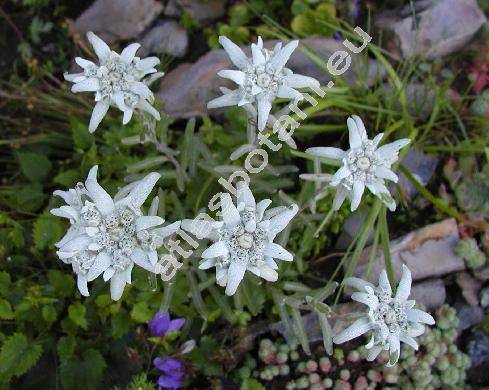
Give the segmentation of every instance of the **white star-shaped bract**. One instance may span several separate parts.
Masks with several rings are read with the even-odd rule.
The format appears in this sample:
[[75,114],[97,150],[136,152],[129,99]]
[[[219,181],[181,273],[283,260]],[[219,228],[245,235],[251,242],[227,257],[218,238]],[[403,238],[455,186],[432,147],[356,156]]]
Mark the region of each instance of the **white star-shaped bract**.
[[371,331],[371,338],[366,347],[368,351],[367,360],[373,361],[383,349],[389,352],[390,357],[388,367],[396,364],[400,355],[400,343],[403,342],[417,350],[418,345],[414,338],[424,333],[425,328],[423,324],[433,325],[435,321],[431,315],[423,311],[414,308],[415,300],[408,300],[410,293],[412,280],[411,273],[407,267],[403,265],[403,272],[395,296],[392,295],[392,290],[385,269],[380,274],[378,287],[359,278],[346,278],[343,283],[360,291],[352,294],[352,299],[368,306],[367,311],[351,325],[341,332],[333,337],[333,341],[338,344],[343,343]]
[[154,96],[148,86],[157,79],[163,76],[163,72],[158,72],[155,68],[161,61],[156,57],[140,58],[134,56],[141,44],[133,43],[129,45],[119,54],[111,50],[105,42],[92,32],[88,32],[87,37],[99,59],[99,64],[79,57],[75,57],[75,62],[83,68],[83,72],[75,74],[63,74],[66,80],[75,83],[71,88],[72,92],[95,92],[95,104],[89,124],[89,132],[94,132],[112,104],[117,107],[123,112],[123,124],[127,124],[130,120],[134,110],[138,109],[147,112],[159,121],[160,115],[152,105],[154,101]]
[[208,103],[207,108],[216,108],[236,105],[241,106],[248,104],[256,105],[258,116],[258,130],[264,130],[275,98],[302,99],[302,94],[295,89],[310,87],[319,88],[320,84],[317,80],[311,77],[295,74],[284,66],[298,45],[298,40],[292,41],[283,47],[281,42],[277,43],[272,51],[264,48],[262,38],[258,36],[258,43],[251,45],[252,58],[248,58],[240,48],[225,36],[220,36],[219,41],[229,56],[232,62],[239,70],[221,70],[217,75],[231,80],[239,86],[236,90],[230,91]]
[[237,184],[237,205],[233,204],[230,194],[221,194],[221,205],[222,221],[214,222],[196,219],[194,220],[182,220],[182,229],[186,230],[200,238],[206,238],[216,241],[202,253],[203,262],[199,265],[200,269],[216,268],[216,279],[218,284],[226,288],[225,293],[230,296],[235,293],[247,270],[268,281],[276,281],[278,277],[276,259],[287,261],[293,261],[293,255],[281,246],[273,242],[277,234],[283,230],[298,211],[298,206],[294,204],[287,207],[283,206],[266,210],[272,202],[268,198],[256,203],[247,183],[243,181]]
[[105,281],[110,280],[111,297],[115,300],[119,300],[127,283],[131,283],[131,273],[134,263],[155,274],[163,273],[162,267],[159,263],[157,251],[163,244],[165,239],[178,230],[180,222],[163,227],[164,220],[157,216],[144,216],[141,208],[160,176],[158,173],[150,173],[134,185],[128,195],[116,202],[97,182],[97,166],[93,166],[90,171],[85,183],[78,183],[76,187],[67,191],[55,191],[54,194],[64,199],[66,205],[51,210],[51,214],[69,219],[71,225],[64,237],[56,244],[58,257],[64,262],[72,265],[73,271],[77,276],[77,282],[80,293],[85,296],[89,295],[87,284],[102,274]]
[[330,185],[336,189],[336,193],[333,204],[335,210],[339,209],[347,197],[351,200],[351,211],[357,210],[366,186],[375,196],[380,198],[392,212],[396,209],[396,204],[385,184],[384,180],[398,181],[398,177],[390,168],[398,159],[399,150],[410,143],[410,139],[401,139],[385,145],[378,147],[384,133],[377,134],[372,141],[368,139],[365,127],[361,119],[354,114],[347,122],[350,148],[346,151],[332,147],[315,147],[307,149],[306,153],[316,156],[341,161],[342,165],[332,178]]

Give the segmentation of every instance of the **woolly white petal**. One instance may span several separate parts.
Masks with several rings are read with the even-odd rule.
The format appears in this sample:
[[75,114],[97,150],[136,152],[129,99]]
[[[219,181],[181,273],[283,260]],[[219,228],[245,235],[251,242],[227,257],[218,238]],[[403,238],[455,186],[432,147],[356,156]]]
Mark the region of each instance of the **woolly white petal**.
[[219,41],[222,46],[227,53],[234,65],[240,69],[244,69],[249,65],[249,60],[244,53],[238,46],[225,36],[220,36]]
[[411,289],[412,279],[410,270],[404,265],[402,266],[403,270],[402,274],[396,293],[396,299],[400,301],[405,301],[409,297]]
[[257,221],[261,221],[263,219],[263,215],[265,211],[270,205],[273,202],[269,199],[265,199],[261,201],[256,205],[256,211]]
[[138,103],[137,103],[136,107],[148,113],[152,116],[157,120],[160,120],[160,114],[149,102],[144,99],[139,99]]
[[360,148],[362,145],[362,139],[357,128],[357,124],[353,118],[349,117],[347,120],[347,124],[349,132],[349,140],[350,148]]
[[272,282],[274,282],[278,280],[278,273],[271,267],[267,265],[264,265],[260,267],[260,277],[261,277],[266,280]]
[[151,232],[159,236],[163,239],[165,239],[169,237],[177,232],[181,225],[181,221],[177,221],[167,226],[157,228],[152,230]]
[[152,172],[139,181],[137,185],[132,189],[128,196],[131,200],[132,205],[138,207],[142,206],[151,192],[157,182],[161,176],[160,173]]
[[408,321],[412,322],[416,322],[424,324],[432,325],[436,324],[434,319],[430,314],[418,309],[410,309],[406,311]]
[[181,221],[181,228],[186,231],[194,235],[199,239],[209,238],[215,235],[216,229],[219,224],[215,222],[199,219],[186,219]]
[[277,92],[277,97],[281,98],[292,99],[297,99],[301,100],[303,99],[303,95],[301,93],[290,87],[285,85],[281,85],[283,86],[280,86]]
[[354,277],[349,277],[345,279],[344,279],[343,283],[344,285],[352,287],[358,290],[363,292],[367,286],[373,289],[376,287],[371,283],[362,279]]
[[263,254],[266,256],[271,256],[269,257],[275,258],[286,261],[292,261],[293,259],[293,255],[281,246],[275,243],[269,243],[265,246]]
[[111,296],[112,300],[117,301],[121,298],[127,281],[126,276],[123,272],[117,272],[111,277],[110,282],[110,288]]
[[351,205],[351,212],[355,211],[358,207],[361,201],[361,199],[365,189],[365,185],[363,181],[357,180],[356,179],[353,183],[353,189]]
[[371,361],[375,360],[382,350],[382,347],[377,345],[369,349],[367,355],[367,361]]
[[158,216],[139,216],[135,221],[135,227],[137,232],[148,229],[150,228],[155,227],[164,223],[164,219]]
[[87,285],[87,279],[85,275],[78,275],[77,278],[77,286],[79,291],[83,296],[88,297],[89,295],[89,293]]
[[89,270],[87,274],[87,278],[89,282],[95,279],[105,271],[111,264],[111,258],[108,253],[104,252],[100,252],[95,259],[93,264]]
[[417,342],[411,337],[407,335],[403,334],[401,334],[400,339],[401,342],[403,342],[411,347],[415,350],[417,351],[419,347]]
[[269,237],[272,239],[286,227],[294,216],[298,213],[299,208],[296,204],[292,204],[292,205],[288,207],[283,211],[277,215],[276,215],[270,219]]
[[345,155],[345,153],[342,149],[331,147],[314,147],[306,149],[306,153],[316,156],[321,157],[323,157],[336,160],[342,160]]
[[240,102],[242,98],[242,94],[240,90],[236,90],[231,92],[230,92],[223,95],[208,102],[207,107],[209,109],[224,107],[226,107],[236,105]]
[[336,171],[331,180],[332,185],[338,185],[342,179],[343,179],[350,176],[352,173],[348,167],[346,166],[342,166]]
[[255,65],[261,65],[265,63],[265,56],[264,56],[262,51],[258,45],[254,44],[252,44],[251,47],[253,63]]
[[214,258],[216,257],[223,256],[227,257],[229,253],[227,246],[223,241],[219,241],[213,244],[202,253],[202,258]]
[[392,290],[387,274],[388,273],[384,270],[382,270],[379,276],[378,284],[381,289],[389,293],[390,294],[392,294]]
[[394,163],[398,158],[398,154],[399,150],[410,143],[410,139],[401,139],[385,145],[384,145],[377,149],[377,154],[383,159],[390,164]]
[[94,78],[88,78],[75,84],[71,86],[71,91],[75,93],[80,92],[93,92],[99,90],[100,86],[98,79]]
[[265,128],[272,106],[271,102],[266,99],[268,98],[264,97],[260,97],[258,100],[258,130],[261,131]]
[[352,300],[362,303],[368,306],[369,308],[373,310],[377,309],[379,303],[378,298],[374,294],[370,294],[362,292],[356,292],[351,295]]
[[237,194],[238,204],[244,203],[243,204],[247,207],[249,207],[254,209],[256,208],[256,204],[255,199],[248,185],[245,181],[241,181],[236,184],[237,190]]
[[100,60],[102,60],[109,55],[111,51],[109,47],[105,42],[92,32],[88,32],[87,37],[89,41],[93,47],[96,54]]
[[237,70],[222,70],[218,72],[218,76],[231,80],[237,84],[241,86],[243,86],[245,82],[246,78],[246,74],[244,72]]
[[135,82],[130,85],[130,90],[146,99],[152,100],[154,98],[153,94],[146,84],[142,82]]
[[216,259],[214,258],[209,258],[200,263],[198,268],[204,270],[214,267],[216,264]]
[[75,61],[78,65],[84,69],[92,68],[93,67],[97,67],[97,65],[91,61],[85,59],[81,57],[75,57]]
[[233,227],[238,224],[241,220],[240,215],[237,209],[233,203],[230,194],[226,193],[221,193],[221,207],[222,217],[225,224],[229,227]]
[[400,341],[398,336],[396,335],[391,334],[389,337],[389,351],[390,359],[388,364],[387,365],[388,367],[396,364],[399,358],[400,354]]
[[341,185],[336,188],[336,193],[333,202],[333,209],[335,210],[339,210],[339,209],[348,195],[348,190],[343,186]]
[[93,111],[92,112],[92,113],[89,124],[89,132],[92,133],[96,130],[98,126],[105,116],[108,110],[110,105],[104,101],[100,101],[95,104]]
[[120,60],[126,64],[130,64],[134,57],[138,49],[142,46],[138,43],[133,43],[124,48],[120,55]]
[[390,180],[396,183],[398,182],[398,176],[390,169],[384,166],[378,166],[375,171],[375,175],[380,178]]
[[317,88],[321,87],[319,81],[311,77],[298,74],[292,74],[287,76],[286,76],[283,81],[288,86],[292,88],[302,88],[311,87]]
[[230,296],[234,295],[238,287],[244,276],[246,269],[246,265],[238,261],[235,261],[230,264],[227,274],[228,278],[225,293],[226,295]]
[[355,322],[335,336],[333,338],[334,343],[339,344],[349,341],[353,339],[362,335],[372,329],[373,325],[365,316],[356,320]]
[[85,182],[85,186],[89,194],[96,206],[99,211],[104,215],[108,215],[114,212],[114,203],[112,199],[108,193],[98,184],[97,179],[97,174],[98,166],[94,165],[90,170],[87,178]]
[[362,141],[362,142],[368,139],[366,130],[363,122],[360,117],[356,115],[352,115],[352,117],[356,125],[357,131]]
[[299,41],[295,40],[290,42],[274,55],[269,62],[275,66],[276,70],[279,70],[283,68],[286,63],[289,59],[294,50],[297,48]]

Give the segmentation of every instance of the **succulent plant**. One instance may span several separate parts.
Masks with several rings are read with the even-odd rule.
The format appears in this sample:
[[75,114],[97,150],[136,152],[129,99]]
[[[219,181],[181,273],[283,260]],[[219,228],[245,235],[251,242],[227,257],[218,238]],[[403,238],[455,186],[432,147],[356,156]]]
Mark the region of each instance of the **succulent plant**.
[[266,387],[276,386],[287,390],[306,389],[367,390],[386,387],[413,390],[423,388],[429,389],[450,388],[462,389],[466,387],[465,382],[466,371],[470,365],[470,359],[455,346],[458,321],[455,310],[446,304],[435,312],[436,326],[430,328],[419,338],[420,346],[418,352],[404,346],[397,367],[384,367],[389,357],[383,353],[372,363],[365,360],[368,351],[363,347],[350,348],[348,343],[345,348],[335,348],[332,356],[325,356],[322,345],[315,349],[312,356],[307,356],[297,351],[296,347],[290,347],[280,340],[275,341],[265,338],[260,341],[257,357],[247,356],[238,372],[239,379],[254,378],[259,381]]
[[474,238],[467,237],[458,241],[455,250],[456,254],[464,260],[468,268],[472,269],[476,269],[481,267],[485,265],[486,261],[486,256],[483,251],[479,249],[477,242]]
[[472,178],[463,181],[456,187],[455,192],[458,204],[464,211],[475,212],[481,212],[485,213],[489,212],[489,182],[487,176],[483,171],[475,174]]

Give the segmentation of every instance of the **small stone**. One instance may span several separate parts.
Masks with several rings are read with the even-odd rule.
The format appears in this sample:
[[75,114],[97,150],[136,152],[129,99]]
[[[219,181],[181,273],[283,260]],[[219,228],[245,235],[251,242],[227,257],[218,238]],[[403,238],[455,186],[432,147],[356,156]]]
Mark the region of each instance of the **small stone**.
[[208,24],[208,23],[225,15],[225,0],[170,0],[166,6],[164,11],[165,15],[172,17],[180,17],[183,13],[185,13],[202,25]]
[[[407,170],[413,174],[417,181],[426,186],[434,173],[438,162],[436,157],[424,153],[418,149],[410,149],[402,160],[402,164],[406,167]],[[418,193],[417,189],[413,185],[402,172],[399,172],[399,180],[398,184],[403,193],[411,199]]]
[[484,314],[483,310],[478,306],[472,306],[461,301],[459,301],[454,304],[454,307],[456,310],[459,321],[457,329],[457,333],[460,334],[467,329],[471,328],[472,326],[481,322],[483,318]]
[[409,299],[414,299],[417,303],[421,303],[428,309],[435,309],[443,305],[446,299],[446,288],[443,280],[439,279],[433,279],[415,283],[412,287],[410,297]]
[[396,10],[381,13],[374,24],[394,36],[387,44],[394,55],[400,55],[404,58],[421,57],[433,59],[450,54],[464,47],[486,21],[486,17],[479,7],[476,0],[440,0],[436,1],[418,1],[413,5],[408,5]]
[[142,47],[138,53],[143,56],[146,56],[151,53],[166,54],[176,57],[182,57],[186,54],[188,47],[188,36],[186,30],[181,25],[174,21],[163,21],[145,32],[140,41]]
[[163,10],[163,6],[161,2],[154,0],[140,0],[136,1],[130,0],[97,0],[86,10],[79,16],[70,29],[71,34],[77,33],[84,36],[88,31],[92,31],[109,44],[119,40],[125,40],[134,39],[142,33]]
[[481,287],[481,283],[466,272],[457,273],[456,278],[456,282],[461,289],[462,290],[462,294],[465,299],[470,305],[475,306],[479,304],[479,300],[478,296]]

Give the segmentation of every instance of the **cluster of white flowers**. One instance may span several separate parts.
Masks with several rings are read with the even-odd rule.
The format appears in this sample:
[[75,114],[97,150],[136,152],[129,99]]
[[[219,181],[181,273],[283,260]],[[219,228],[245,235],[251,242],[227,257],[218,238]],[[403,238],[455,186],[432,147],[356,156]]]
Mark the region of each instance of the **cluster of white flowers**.
[[237,84],[238,88],[232,91],[224,90],[225,94],[207,103],[207,108],[216,108],[236,105],[241,106],[249,104],[255,105],[257,113],[258,130],[262,131],[265,127],[275,98],[302,99],[302,94],[295,89],[310,87],[319,88],[320,84],[317,80],[311,77],[295,74],[284,66],[298,45],[298,40],[292,41],[283,47],[281,42],[277,43],[272,51],[264,48],[262,38],[258,36],[258,43],[251,45],[252,58],[248,58],[240,48],[225,36],[220,36],[219,41],[229,56],[232,62],[239,70],[221,70],[217,75],[231,80]]
[[[293,255],[273,241],[297,213],[299,208],[294,204],[267,209],[273,202],[268,198],[257,203],[246,181],[237,183],[237,199],[234,205],[230,194],[221,194],[221,220],[198,219],[179,221],[163,227],[164,220],[156,215],[143,215],[142,206],[160,177],[153,172],[112,198],[97,182],[97,165],[90,170],[85,184],[79,183],[74,189],[53,192],[64,199],[67,205],[51,210],[52,214],[69,219],[71,225],[65,236],[56,244],[58,257],[71,266],[78,279],[78,287],[82,295],[89,296],[87,283],[102,275],[105,281],[110,280],[111,297],[115,300],[120,299],[126,284],[130,282],[134,263],[156,275],[164,271],[158,260],[158,252],[165,240],[181,227],[201,239],[211,239],[214,243],[203,251],[199,269],[216,268],[216,281],[230,296],[235,294],[247,271],[274,283],[278,278],[278,260],[293,261]],[[219,41],[238,70],[222,70],[218,74],[237,83],[236,90],[222,89],[224,94],[208,103],[208,109],[236,105],[244,107],[255,117],[258,131],[264,130],[268,122],[276,120],[270,114],[275,98],[300,100],[304,96],[296,89],[321,87],[314,78],[294,73],[284,66],[298,45],[298,41],[291,41],[283,47],[279,41],[272,50],[265,49],[261,37],[251,47],[251,58],[226,37],[220,36]],[[123,123],[127,123],[136,109],[146,111],[158,120],[160,116],[151,104],[155,98],[147,85],[163,75],[154,68],[160,61],[155,57],[140,59],[135,54],[140,45],[136,43],[127,46],[120,55],[111,50],[99,37],[89,31],[87,36],[99,59],[99,64],[77,57],[76,61],[83,69],[82,73],[65,75],[66,80],[73,82],[72,92],[95,91],[95,104],[88,131],[94,132],[112,104],[124,112]],[[382,350],[389,350],[391,366],[399,359],[401,341],[417,349],[415,338],[424,332],[424,324],[435,324],[430,314],[414,308],[415,301],[408,300],[411,286],[411,272],[404,266],[400,283],[394,297],[385,270],[380,274],[379,287],[357,278],[346,278],[344,283],[359,290],[351,298],[369,307],[357,321],[334,337],[334,342],[343,343],[370,331],[372,335],[368,345],[368,360],[374,360]],[[381,146],[382,133],[369,140],[362,120],[354,115],[347,120],[350,148],[346,151],[331,147],[315,147],[307,149],[307,154],[340,161],[342,165],[333,176],[317,174],[308,176],[320,181],[326,179],[336,191],[332,209],[338,210],[346,198],[350,199],[352,212],[358,208],[366,187],[392,211],[397,207],[385,184],[385,180],[397,182],[398,178],[391,168],[398,159],[399,150],[409,143],[410,139],[403,139]]]
[[78,183],[76,187],[67,191],[54,191],[55,195],[62,197],[67,204],[51,210],[51,214],[69,219],[70,227],[65,236],[56,244],[58,257],[64,262],[72,265],[73,271],[77,276],[79,290],[82,295],[89,296],[87,282],[92,281],[102,274],[105,281],[110,280],[111,297],[115,300],[119,300],[127,283],[131,283],[131,273],[134,263],[151,272],[158,274],[162,272],[162,267],[158,262],[157,250],[163,245],[165,239],[178,230],[180,221],[163,228],[164,221],[161,217],[143,215],[141,208],[160,176],[156,173],[151,173],[135,184],[127,196],[115,202],[110,196],[97,182],[97,165],[90,170],[85,183]]
[[346,198],[351,199],[351,211],[357,210],[366,186],[375,196],[380,198],[392,212],[396,209],[396,204],[385,184],[384,180],[398,181],[398,177],[390,168],[397,161],[399,150],[410,143],[410,139],[403,139],[378,147],[384,133],[377,134],[372,141],[368,139],[366,129],[360,117],[353,115],[347,122],[350,148],[346,151],[332,147],[315,147],[307,149],[306,152],[317,157],[324,157],[341,161],[342,165],[332,178],[330,185],[337,190],[332,207],[336,210],[340,208]]
[[147,112],[159,121],[161,115],[151,104],[154,100],[154,95],[148,87],[151,83],[163,76],[163,72],[158,72],[155,68],[161,61],[156,57],[150,57],[143,59],[134,56],[141,44],[136,43],[130,44],[119,54],[111,50],[107,44],[92,32],[88,32],[87,36],[99,60],[99,65],[80,57],[75,58],[76,63],[83,68],[83,72],[75,74],[65,74],[64,76],[67,81],[73,82],[72,92],[95,92],[95,98],[96,104],[93,110],[89,126],[89,131],[94,132],[112,104],[118,107],[123,113],[123,124],[127,124],[130,120],[134,110],[138,109]]
[[221,194],[221,207],[222,221],[212,222],[201,220],[182,220],[182,228],[199,237],[209,238],[215,242],[202,253],[203,262],[198,267],[202,269],[216,268],[216,281],[221,286],[226,287],[225,293],[230,296],[235,293],[247,270],[268,281],[274,281],[278,279],[276,259],[287,261],[293,261],[293,255],[279,245],[273,242],[277,234],[285,228],[298,211],[298,206],[294,204],[287,207],[283,206],[266,210],[273,201],[265,199],[257,203],[246,181],[237,183],[237,202],[234,206],[230,194]]
[[333,341],[338,344],[343,343],[371,331],[371,338],[366,347],[368,351],[368,361],[374,360],[382,350],[389,351],[390,358],[388,366],[396,364],[400,355],[400,342],[403,342],[417,350],[418,345],[414,338],[423,334],[425,329],[424,324],[432,325],[436,322],[431,315],[423,311],[414,308],[415,300],[407,300],[410,294],[412,281],[409,269],[403,265],[403,273],[394,297],[385,269],[381,273],[377,287],[370,283],[358,278],[348,278],[344,280],[344,284],[360,290],[352,294],[352,299],[368,306],[367,311],[351,325],[341,332],[333,337]]

